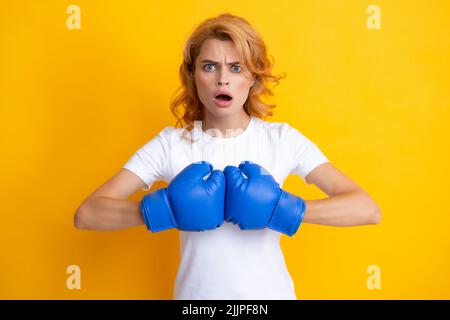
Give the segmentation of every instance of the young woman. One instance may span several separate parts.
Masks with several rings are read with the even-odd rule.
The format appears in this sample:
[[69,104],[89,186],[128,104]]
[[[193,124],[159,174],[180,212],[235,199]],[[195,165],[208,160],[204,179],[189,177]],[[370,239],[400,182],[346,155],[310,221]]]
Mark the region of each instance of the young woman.
[[[275,106],[266,104],[259,99],[263,95],[272,95],[267,82],[277,82],[283,77],[271,75],[272,63],[268,60],[264,41],[245,19],[228,14],[223,14],[200,23],[186,43],[180,69],[181,91],[173,100],[171,109],[178,121],[175,127],[168,126],[137,151],[120,171],[85,200],[76,212],[75,223],[77,228],[97,230],[110,230],[146,224],[148,229],[154,232],[175,228],[180,229],[181,259],[176,279],[174,299],[297,299],[294,286],[286,266],[280,244],[281,233],[294,236],[301,222],[335,226],[351,226],[380,223],[380,209],[371,197],[353,181],[333,166],[316,145],[297,130],[286,123],[277,123],[264,120]],[[329,196],[325,199],[306,200],[284,191],[280,187],[289,174],[297,174],[308,184],[314,184]],[[138,202],[127,201],[128,197],[141,188],[147,191],[156,180],[168,181],[169,187],[151,193]]]

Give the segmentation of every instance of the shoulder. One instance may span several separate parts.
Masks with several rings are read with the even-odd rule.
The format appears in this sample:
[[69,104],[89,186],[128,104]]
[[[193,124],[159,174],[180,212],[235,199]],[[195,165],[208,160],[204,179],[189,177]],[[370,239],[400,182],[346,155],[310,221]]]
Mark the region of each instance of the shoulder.
[[288,123],[284,122],[276,122],[268,121],[256,118],[255,123],[257,128],[264,131],[269,132],[272,138],[278,138],[283,141],[297,140],[302,140],[307,139],[299,130],[292,126]]
[[181,140],[188,132],[186,129],[186,126],[179,128],[172,126],[166,126],[157,133],[151,140],[152,140],[156,139],[164,142],[171,143]]
[[165,127],[159,131],[158,135],[165,137],[181,132],[181,131],[185,129],[181,128],[177,128],[173,126],[167,126]]
[[161,129],[146,139],[139,149],[138,152],[154,153],[169,150],[178,139],[178,137],[183,129],[181,128],[176,128],[172,126],[166,126]]

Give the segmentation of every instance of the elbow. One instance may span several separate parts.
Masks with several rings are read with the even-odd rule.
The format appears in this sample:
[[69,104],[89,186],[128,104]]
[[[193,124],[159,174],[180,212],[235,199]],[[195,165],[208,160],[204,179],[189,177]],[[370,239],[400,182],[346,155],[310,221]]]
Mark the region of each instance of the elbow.
[[377,225],[381,223],[381,209],[374,199],[370,197],[366,192],[364,196],[364,200],[365,216],[366,224],[371,225]]
[[381,223],[381,211],[380,207],[376,204],[374,204],[373,209],[369,215],[369,224],[377,225]]
[[76,212],[74,216],[74,224],[75,228],[80,229],[87,229],[87,227],[85,221],[86,214],[82,206],[76,211]]

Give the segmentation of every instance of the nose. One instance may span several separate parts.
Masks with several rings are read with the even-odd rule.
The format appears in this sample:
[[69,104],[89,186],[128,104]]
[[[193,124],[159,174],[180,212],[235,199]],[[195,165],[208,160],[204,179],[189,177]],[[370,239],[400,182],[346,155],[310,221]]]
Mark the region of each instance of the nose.
[[218,81],[217,84],[218,86],[227,85],[230,83],[226,81]]
[[227,80],[226,72],[222,70],[219,74],[219,77],[216,83],[217,83],[218,86],[227,85],[229,85],[229,80]]
[[217,81],[217,85],[221,86],[222,85],[227,85],[231,84],[227,81]]

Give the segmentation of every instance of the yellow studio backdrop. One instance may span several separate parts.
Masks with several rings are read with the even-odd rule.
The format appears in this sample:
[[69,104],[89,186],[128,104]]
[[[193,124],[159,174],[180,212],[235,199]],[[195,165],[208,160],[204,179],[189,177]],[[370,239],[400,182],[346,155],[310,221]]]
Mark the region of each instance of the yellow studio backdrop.
[[[260,32],[275,60],[274,73],[286,72],[287,76],[274,90],[275,116],[268,121],[288,122],[316,143],[333,164],[357,182],[375,199],[382,209],[382,224],[345,228],[303,224],[293,239],[282,235],[281,244],[299,299],[450,299],[450,211],[449,192],[450,48],[449,3],[445,1],[234,1],[219,2],[197,1],[10,1],[2,1],[0,13],[0,116],[1,160],[0,298],[6,299],[110,299],[171,299],[179,258],[178,230],[152,234],[142,227],[110,232],[76,230],[73,224],[74,212],[85,198],[120,169],[133,153],[166,126],[175,124],[168,102],[179,84],[178,71],[183,43],[196,25],[207,18],[226,12],[244,17]],[[290,176],[283,188],[308,200],[327,197],[316,186],[306,184],[297,176]],[[80,289],[69,286],[76,267],[80,276]],[[129,199],[138,200],[146,193],[140,191]],[[152,190],[165,186],[160,182],[153,184]]]

